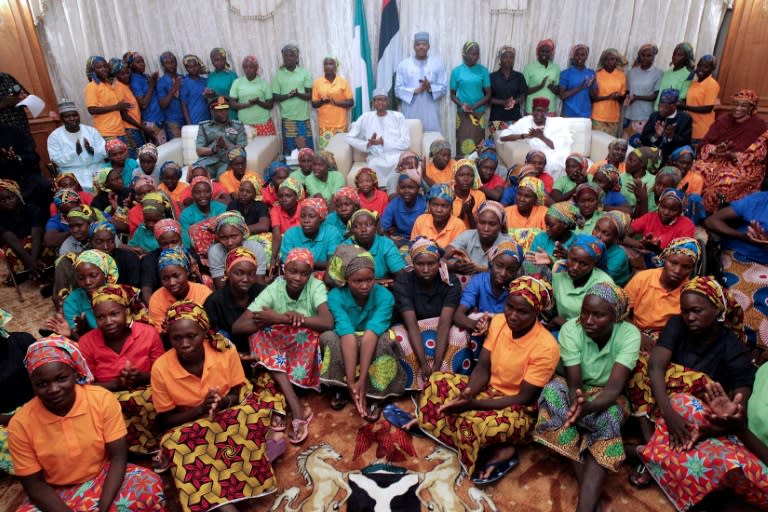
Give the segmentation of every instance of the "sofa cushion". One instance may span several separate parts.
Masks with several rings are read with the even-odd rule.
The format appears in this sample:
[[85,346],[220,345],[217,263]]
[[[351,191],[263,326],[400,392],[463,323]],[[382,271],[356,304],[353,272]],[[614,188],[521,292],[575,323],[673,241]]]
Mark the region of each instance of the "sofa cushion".
[[[424,134],[421,121],[417,119],[406,119],[406,125],[408,126],[410,135],[410,144],[409,149],[418,155],[423,157],[423,140]],[[353,149],[353,160],[356,162],[366,162],[366,153]]]
[[[247,154],[247,165],[248,169],[262,173],[279,153],[280,149],[277,136],[255,136],[255,132],[251,126],[245,124],[245,130],[248,142],[245,149]],[[190,165],[198,159],[196,151],[196,140],[198,132],[198,125],[186,125],[182,127],[181,148],[181,157],[185,166]],[[158,149],[159,153],[165,145],[176,142],[173,140],[160,146]]]

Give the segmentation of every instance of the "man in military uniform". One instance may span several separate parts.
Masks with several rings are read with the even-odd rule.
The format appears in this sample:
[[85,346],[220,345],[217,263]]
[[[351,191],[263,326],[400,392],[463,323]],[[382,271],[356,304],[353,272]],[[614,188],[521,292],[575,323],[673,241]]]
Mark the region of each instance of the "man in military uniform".
[[228,152],[235,147],[245,148],[247,139],[243,124],[239,121],[229,119],[229,105],[224,97],[218,97],[211,105],[213,119],[200,123],[196,141],[196,152],[200,158],[198,162],[207,168],[212,179],[216,179],[221,174],[226,171],[229,165]]

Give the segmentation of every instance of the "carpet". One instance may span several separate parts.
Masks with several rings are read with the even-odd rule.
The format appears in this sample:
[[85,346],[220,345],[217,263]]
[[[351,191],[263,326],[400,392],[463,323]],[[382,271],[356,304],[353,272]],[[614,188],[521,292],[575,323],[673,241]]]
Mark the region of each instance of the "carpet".
[[[419,493],[424,501],[420,507],[407,511],[429,510],[424,503],[432,502],[432,510],[439,512],[488,511],[497,510],[503,512],[525,508],[526,512],[564,511],[576,509],[578,487],[569,462],[539,445],[530,445],[520,448],[521,464],[499,482],[479,489],[457,474],[458,462],[452,452],[442,449],[433,441],[425,438],[413,438],[413,445],[416,455],[395,464],[414,475],[405,483],[412,483],[414,477],[426,484]],[[290,445],[287,451],[275,464],[278,488],[274,493],[248,503],[248,511],[315,512],[326,510],[307,500],[316,498],[329,504],[348,498],[343,490],[330,495],[334,483],[341,481],[340,488],[350,487],[350,477],[360,483],[360,471],[376,461],[376,447],[372,446],[355,460],[354,455],[357,432],[365,424],[350,405],[342,411],[331,410],[325,397],[310,393],[304,399],[315,412],[309,438],[300,446]],[[668,512],[674,509],[657,486],[639,491],[628,484],[629,467],[625,466],[606,480],[603,503],[603,512]],[[37,330],[53,312],[52,302],[40,296],[37,286],[28,282],[21,285],[24,301],[20,302],[13,288],[0,287],[0,305],[15,316],[8,328],[18,331],[27,331],[37,336]],[[23,490],[16,479],[0,476],[0,512],[10,512],[16,509],[23,499]],[[170,512],[180,511],[169,476],[163,474]],[[397,403],[406,410],[413,410],[413,404],[405,397]],[[309,485],[299,466],[308,468]],[[372,511],[388,511],[390,508],[368,508]],[[4,278],[5,268],[0,265],[0,279]],[[382,493],[387,499],[396,491]],[[345,504],[338,510],[347,510]],[[144,464],[148,461],[131,461]]]

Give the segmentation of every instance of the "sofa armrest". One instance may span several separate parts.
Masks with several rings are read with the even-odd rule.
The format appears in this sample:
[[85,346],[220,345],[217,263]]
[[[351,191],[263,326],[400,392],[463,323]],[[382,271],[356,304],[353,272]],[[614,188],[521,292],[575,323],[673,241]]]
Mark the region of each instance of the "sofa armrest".
[[499,142],[497,138],[497,151],[498,155],[505,167],[510,168],[514,166],[519,166],[524,163],[526,154],[532,149],[529,143],[522,140],[514,141]]
[[173,161],[184,167],[182,144],[182,138],[176,138],[172,140],[160,145],[157,147],[158,157],[157,159],[158,165],[162,165],[166,161]]
[[248,142],[245,148],[247,156],[247,168],[263,176],[265,170],[277,157],[281,149],[277,136],[255,136]]
[[422,140],[422,146],[420,155],[422,159],[426,160],[430,157],[429,152],[431,144],[436,141],[444,139],[443,135],[439,132],[433,131],[427,131],[429,132],[424,132]]
[[346,177],[351,169],[353,161],[353,149],[346,141],[346,133],[336,133],[331,139],[326,147],[326,151],[332,153],[337,164],[337,170]]
[[591,147],[589,157],[592,161],[598,161],[604,159],[608,154],[608,145],[616,138],[602,131],[595,130],[591,130]]

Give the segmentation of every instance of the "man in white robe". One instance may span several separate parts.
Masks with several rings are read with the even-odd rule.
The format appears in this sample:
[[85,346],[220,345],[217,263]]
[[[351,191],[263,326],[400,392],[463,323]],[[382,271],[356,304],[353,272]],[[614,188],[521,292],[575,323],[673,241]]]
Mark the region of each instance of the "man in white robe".
[[47,140],[47,148],[50,159],[55,163],[61,173],[68,172],[74,174],[84,190],[89,192],[93,191],[93,179],[100,169],[105,165],[106,153],[104,139],[94,127],[80,124],[80,116],[73,101],[63,100],[58,106],[60,118],[64,125],[52,131]]
[[396,71],[395,94],[401,101],[401,110],[406,119],[421,119],[424,132],[431,131],[440,132],[440,99],[446,94],[448,78],[446,70],[441,60],[436,57],[429,57],[428,52],[430,48],[428,32],[419,32],[414,35],[414,55],[405,59],[399,63]]
[[573,141],[572,135],[560,117],[547,117],[549,102],[548,98],[539,98],[533,99],[533,113],[520,119],[511,126],[498,134],[501,142],[520,140],[525,140],[532,149],[541,151],[545,154],[547,161],[545,170],[555,180],[565,174],[565,160],[571,152]]
[[355,149],[367,153],[367,165],[375,170],[380,184],[387,184],[389,180],[395,173],[400,153],[410,146],[410,133],[404,116],[399,112],[387,110],[387,91],[383,89],[375,89],[373,93],[373,104],[374,110],[365,113],[352,124],[349,131],[346,135],[346,141]]

